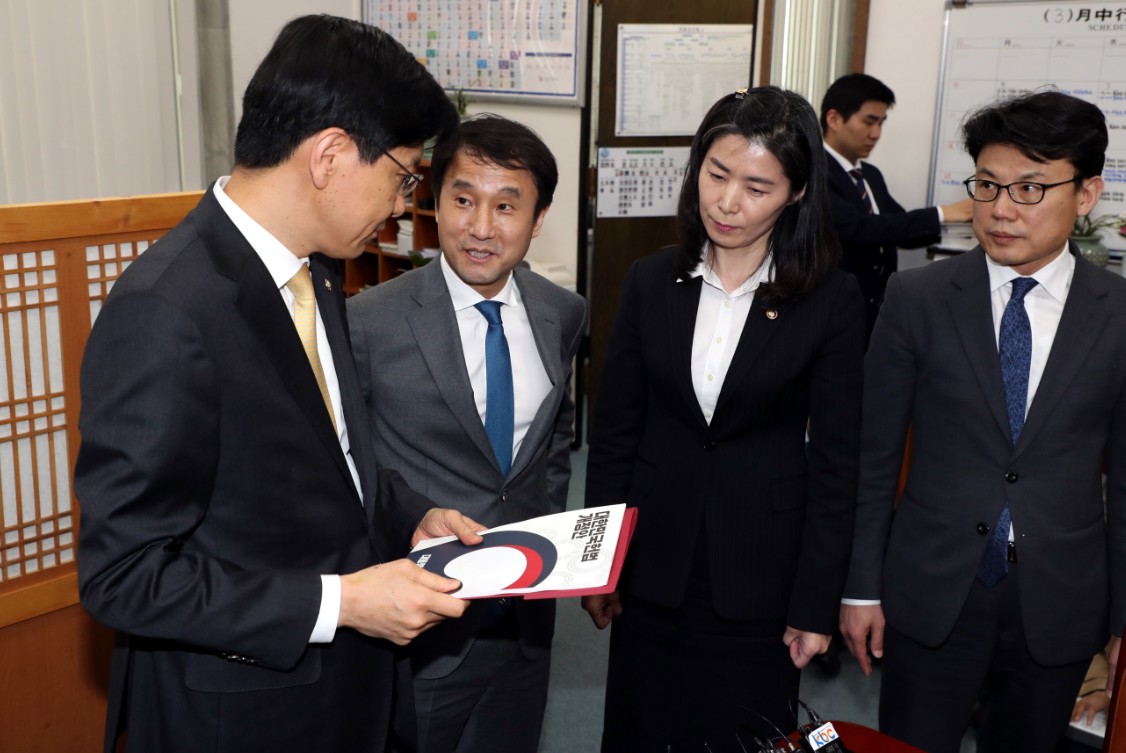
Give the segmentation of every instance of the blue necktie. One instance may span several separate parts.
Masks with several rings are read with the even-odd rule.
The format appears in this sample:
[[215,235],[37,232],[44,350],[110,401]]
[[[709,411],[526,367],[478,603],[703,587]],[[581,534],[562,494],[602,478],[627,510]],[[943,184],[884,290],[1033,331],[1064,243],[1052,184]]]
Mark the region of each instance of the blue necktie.
[[868,194],[862,171],[858,168],[854,168],[848,171],[859,191],[861,199],[865,205],[869,214],[873,214],[873,209],[871,200]]
[[[1012,293],[1001,320],[999,342],[1000,362],[1005,391],[1012,444],[1016,445],[1023,428],[1027,401],[1032,338],[1030,324],[1024,303],[1025,296],[1038,282],[1033,278],[1019,277],[1012,280]],[[1007,550],[1011,525],[1011,514],[1007,503],[999,517],[979,567],[977,578],[988,587],[995,586],[1008,572]]]
[[511,467],[513,440],[514,414],[514,399],[511,360],[509,348],[504,332],[500,311],[502,304],[497,301],[483,301],[475,305],[488,322],[485,344],[487,396],[485,428],[503,475],[507,476]]

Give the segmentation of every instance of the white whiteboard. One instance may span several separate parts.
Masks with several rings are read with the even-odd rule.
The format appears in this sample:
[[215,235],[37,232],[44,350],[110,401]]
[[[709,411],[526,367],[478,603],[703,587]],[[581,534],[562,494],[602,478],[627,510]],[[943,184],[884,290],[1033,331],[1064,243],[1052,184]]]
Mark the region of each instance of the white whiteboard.
[[586,0],[371,0],[363,0],[363,20],[386,31],[412,52],[446,90],[462,90],[474,100],[515,99],[536,103],[582,106],[585,78]]
[[[962,181],[972,175],[974,166],[961,144],[960,126],[967,114],[999,98],[1048,86],[1097,104],[1106,116],[1110,141],[1103,175],[1106,188],[1094,215],[1126,211],[1126,2],[1052,0],[1048,2],[1009,2],[996,0],[954,8],[948,6],[928,204],[947,204],[966,197]],[[1126,241],[1108,237],[1110,247],[1126,247]]]

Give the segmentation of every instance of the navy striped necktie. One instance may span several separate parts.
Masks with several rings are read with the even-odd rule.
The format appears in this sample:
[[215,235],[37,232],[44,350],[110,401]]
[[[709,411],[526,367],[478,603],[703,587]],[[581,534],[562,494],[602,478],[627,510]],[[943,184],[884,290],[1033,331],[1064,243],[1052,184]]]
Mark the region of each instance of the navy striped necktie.
[[858,168],[854,168],[848,171],[856,185],[860,195],[861,199],[867,208],[869,214],[873,214],[873,207],[871,199],[868,194],[862,171]]

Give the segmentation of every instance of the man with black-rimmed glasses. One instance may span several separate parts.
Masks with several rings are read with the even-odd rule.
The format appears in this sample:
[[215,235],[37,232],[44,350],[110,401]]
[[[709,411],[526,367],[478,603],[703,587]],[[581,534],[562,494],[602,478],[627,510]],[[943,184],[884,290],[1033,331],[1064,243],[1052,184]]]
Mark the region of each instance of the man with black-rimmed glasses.
[[[1051,752],[1063,733],[1089,660],[1126,621],[1126,281],[1084,261],[1067,242],[1076,217],[1090,213],[1102,194],[1107,131],[1103,113],[1091,103],[1049,90],[999,102],[972,115],[964,127],[965,146],[975,162],[975,174],[966,180],[979,247],[963,256],[892,276],[867,356],[859,498],[853,557],[841,615],[842,635],[867,674],[871,671],[869,654],[883,656],[880,729],[931,753],[956,753],[978,699],[984,698],[979,751]],[[896,507],[897,485],[909,427],[912,449],[906,485]],[[1111,651],[1112,677],[1120,640],[1113,637]],[[1102,471],[1107,473],[1105,515]]]

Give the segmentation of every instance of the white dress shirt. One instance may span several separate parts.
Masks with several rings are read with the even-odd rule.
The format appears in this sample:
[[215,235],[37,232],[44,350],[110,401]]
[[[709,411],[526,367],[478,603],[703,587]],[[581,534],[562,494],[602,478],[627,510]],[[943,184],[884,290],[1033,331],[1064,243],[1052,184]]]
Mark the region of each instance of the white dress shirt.
[[[1038,284],[1029,290],[1024,299],[1026,312],[1029,318],[1032,338],[1032,346],[1027,398],[1025,408],[1026,413],[1033,400],[1044,371],[1059,324],[1072,281],[1076,262],[1065,244],[1062,254],[1031,276]],[[1010,267],[994,262],[986,256],[987,269],[989,278],[992,314],[995,338],[999,352],[1001,319],[1012,293],[1012,281],[1020,275]],[[866,605],[881,604],[878,600],[841,599],[844,605]],[[1015,528],[1010,524],[1009,541],[1015,541]]]
[[[285,285],[298,271],[301,264],[308,264],[308,259],[299,259],[275,237],[243,211],[224,191],[230,176],[223,176],[214,185],[214,194],[220,206],[260,258],[277,287],[292,318],[294,314],[295,297]],[[319,307],[316,311],[317,348],[338,431],[338,438],[359,499],[360,482],[357,469],[350,452],[350,445],[341,404],[339,383]],[[340,575],[322,575],[322,596],[318,617],[309,640],[310,643],[327,643],[333,640],[338,623],[341,598]]]
[[773,277],[772,254],[768,252],[759,268],[732,293],[726,292],[721,281],[709,263],[710,252],[705,251],[703,259],[690,274],[691,278],[702,277],[701,293],[695,323],[691,359],[692,382],[698,402],[706,420],[710,425],[723,384],[751,308],[755,292],[761,283],[770,281]]
[[487,385],[485,344],[488,322],[474,305],[485,300],[502,302],[501,315],[505,335],[510,351],[514,397],[514,421],[512,459],[516,459],[529,427],[552,386],[542,362],[520,291],[511,272],[503,289],[493,299],[485,299],[481,294],[461,280],[441,255],[438,260],[454,306],[467,371],[470,379],[479,416],[484,425],[487,411]]

